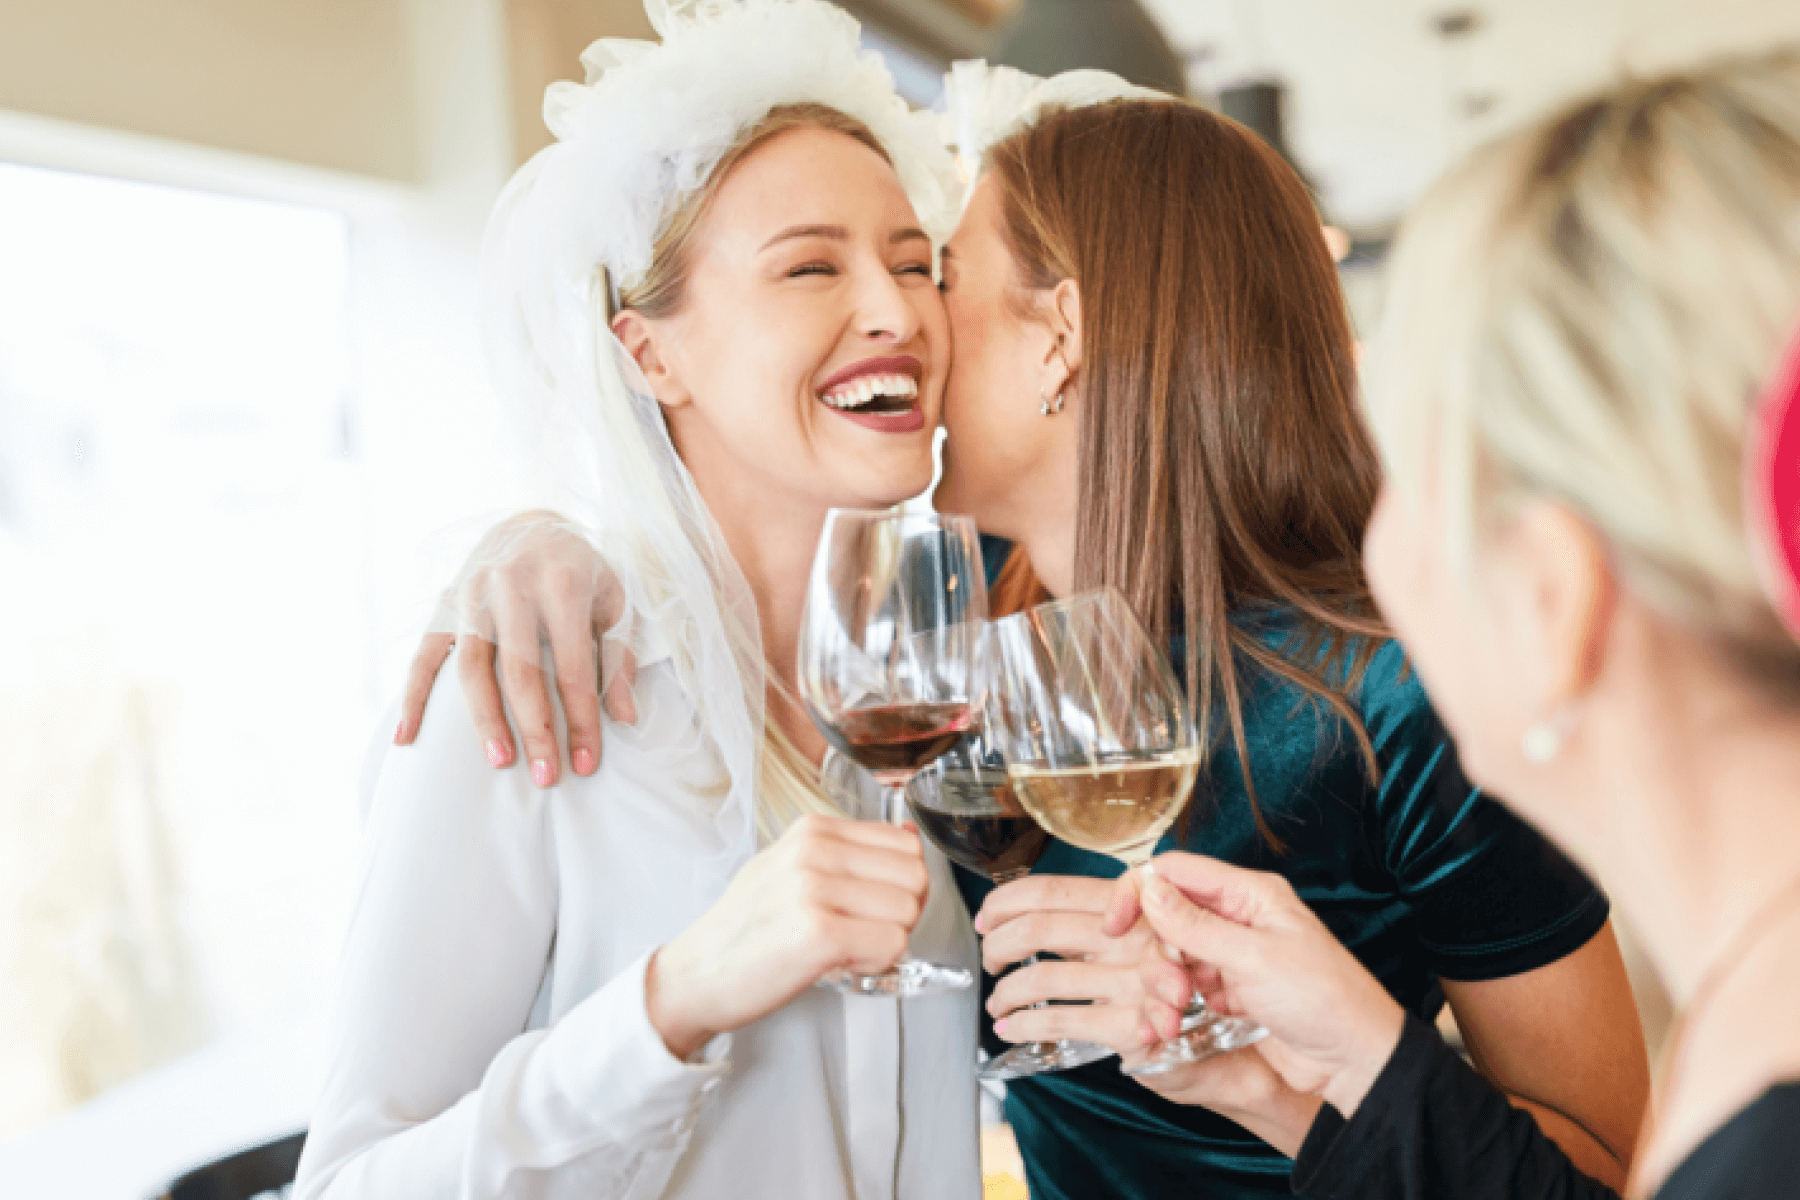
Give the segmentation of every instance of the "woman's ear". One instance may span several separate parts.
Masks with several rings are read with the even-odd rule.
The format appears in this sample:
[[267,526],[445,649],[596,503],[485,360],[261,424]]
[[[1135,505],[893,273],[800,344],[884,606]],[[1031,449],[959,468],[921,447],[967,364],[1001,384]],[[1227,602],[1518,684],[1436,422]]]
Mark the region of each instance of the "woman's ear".
[[633,309],[623,309],[611,321],[612,331],[639,366],[659,403],[666,409],[680,408],[691,402],[691,396],[681,384],[673,368],[658,342],[658,331],[649,320]]
[[1617,610],[1618,592],[1606,546],[1592,526],[1564,505],[1549,500],[1532,503],[1512,521],[1499,543],[1508,579],[1500,585],[1520,665],[1529,680],[1537,706],[1545,716],[1580,700],[1598,683]]
[[1051,334],[1051,344],[1045,362],[1045,367],[1051,370],[1051,390],[1059,392],[1066,388],[1078,373],[1082,364],[1082,311],[1079,285],[1072,279],[1064,279],[1051,290],[1046,316]]

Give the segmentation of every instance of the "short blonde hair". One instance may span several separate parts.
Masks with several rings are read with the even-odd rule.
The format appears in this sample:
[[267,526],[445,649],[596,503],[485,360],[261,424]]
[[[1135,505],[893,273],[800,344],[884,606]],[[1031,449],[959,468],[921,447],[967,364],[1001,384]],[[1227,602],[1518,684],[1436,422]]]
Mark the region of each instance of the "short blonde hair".
[[1755,399],[1800,319],[1800,54],[1790,51],[1621,86],[1483,150],[1440,182],[1407,220],[1394,256],[1389,306],[1370,361],[1370,415],[1391,477],[1401,487],[1419,487],[1430,475],[1448,513],[1450,546],[1471,565],[1484,529],[1534,497],[1554,497],[1585,516],[1607,542],[1624,587],[1668,617],[1711,636],[1759,674],[1800,689],[1800,648],[1784,631],[1758,580],[1742,499],[1744,439]]

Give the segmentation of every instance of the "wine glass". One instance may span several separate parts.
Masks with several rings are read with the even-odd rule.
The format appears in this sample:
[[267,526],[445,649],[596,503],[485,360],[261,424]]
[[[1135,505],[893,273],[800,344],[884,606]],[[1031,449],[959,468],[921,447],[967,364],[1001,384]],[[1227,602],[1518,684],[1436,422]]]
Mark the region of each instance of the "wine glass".
[[[989,709],[1018,800],[1050,833],[1076,846],[1119,859],[1130,869],[1148,865],[1160,838],[1179,813],[1198,776],[1200,747],[1192,716],[1163,653],[1144,632],[1120,594],[1104,589],[1045,604],[996,622],[991,630],[994,697]],[[1184,1014],[1180,1034],[1154,1047],[1145,1061],[1125,1073],[1152,1075],[1248,1045],[1266,1036],[1267,1030],[1252,1021],[1211,1013],[1196,990]]]
[[[1026,876],[1049,842],[1049,833],[1023,809],[1014,793],[1003,756],[983,729],[975,731],[915,775],[907,789],[907,799],[919,828],[953,861],[999,885]],[[1003,1081],[1077,1067],[1113,1055],[1112,1049],[1096,1043],[1062,1039],[1021,1044],[984,1063],[977,1075],[983,1080]],[[1034,953],[1019,965],[1028,967],[1042,957]]]
[[[987,611],[985,578],[976,529],[971,518],[924,513],[832,509],[828,515],[809,578],[799,654],[800,694],[813,720],[837,751],[867,769],[883,786],[883,818],[897,824],[905,819],[904,789],[917,771],[957,742],[976,722],[985,694],[985,659],[981,651]],[[840,971],[820,983],[854,993],[908,996],[969,987],[974,978],[968,970],[921,961],[908,954],[887,971],[873,976]]]

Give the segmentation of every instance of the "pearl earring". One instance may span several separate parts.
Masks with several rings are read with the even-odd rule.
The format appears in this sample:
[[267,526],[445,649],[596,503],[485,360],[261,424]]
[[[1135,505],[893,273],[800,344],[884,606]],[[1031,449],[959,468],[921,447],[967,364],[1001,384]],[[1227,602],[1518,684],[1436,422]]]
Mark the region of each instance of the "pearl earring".
[[1527,761],[1540,765],[1548,763],[1557,757],[1567,736],[1575,722],[1575,712],[1572,707],[1564,706],[1551,716],[1530,726],[1523,735],[1521,749]]
[[1052,401],[1045,393],[1040,393],[1041,404],[1040,413],[1046,416],[1050,416],[1060,413],[1064,406],[1064,391],[1059,390]]

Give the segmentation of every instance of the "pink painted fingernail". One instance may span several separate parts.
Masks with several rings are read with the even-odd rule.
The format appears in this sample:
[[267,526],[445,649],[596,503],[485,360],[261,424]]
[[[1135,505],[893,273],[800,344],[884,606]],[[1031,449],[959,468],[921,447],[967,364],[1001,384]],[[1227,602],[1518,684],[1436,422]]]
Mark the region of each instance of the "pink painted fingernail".
[[574,751],[572,758],[572,765],[575,772],[579,775],[590,775],[595,769],[595,758],[592,752],[583,747]]
[[997,1036],[1004,1038],[1007,1036],[1007,1030],[1009,1022],[1009,1018],[1002,1018],[995,1023],[994,1029]]
[[403,718],[397,725],[394,735],[394,739],[396,743],[400,742],[405,738],[406,730],[406,724]]
[[983,911],[977,913],[973,921],[973,925],[976,932],[982,934],[986,934],[985,921],[985,913]]
[[491,739],[485,743],[486,758],[492,767],[501,767],[507,765],[509,756],[506,746],[498,739]]
[[552,781],[550,767],[547,760],[538,759],[531,762],[531,777],[535,785],[542,787],[549,787]]

